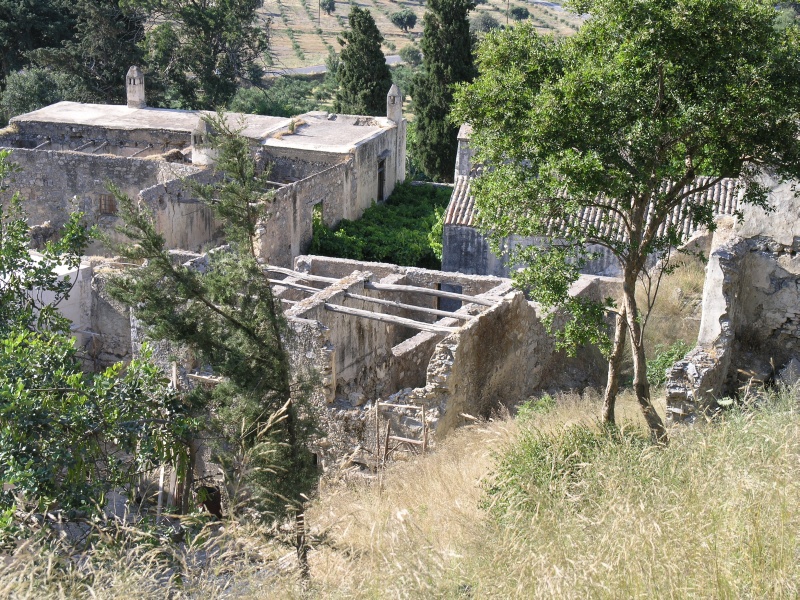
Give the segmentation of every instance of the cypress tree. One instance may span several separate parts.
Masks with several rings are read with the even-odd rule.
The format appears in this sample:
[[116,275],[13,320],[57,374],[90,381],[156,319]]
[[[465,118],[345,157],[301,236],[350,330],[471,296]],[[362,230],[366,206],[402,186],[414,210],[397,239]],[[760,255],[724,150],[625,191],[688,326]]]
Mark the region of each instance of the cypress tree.
[[453,99],[453,86],[458,83],[471,81],[476,75],[472,52],[474,40],[469,28],[468,12],[476,6],[472,0],[429,0],[423,20],[424,29],[421,44],[423,59],[422,68],[413,81],[412,95],[414,104],[416,136],[413,152],[427,175],[436,180],[452,181],[456,157],[458,127],[448,119]]
[[392,84],[391,75],[381,48],[383,39],[369,11],[353,6],[348,17],[350,30],[343,32],[338,41],[343,47],[337,72],[338,89],[336,93],[334,108],[337,113],[370,115],[377,116],[386,115],[386,96]]

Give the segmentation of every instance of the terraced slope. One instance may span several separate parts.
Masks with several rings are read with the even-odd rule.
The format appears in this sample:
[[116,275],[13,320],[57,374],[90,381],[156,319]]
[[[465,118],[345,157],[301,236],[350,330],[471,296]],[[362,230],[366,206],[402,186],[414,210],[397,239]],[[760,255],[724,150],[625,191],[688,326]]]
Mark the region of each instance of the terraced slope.
[[[337,0],[335,13],[328,15],[319,9],[318,0],[268,0],[262,9],[262,17],[271,19],[271,54],[273,65],[276,69],[323,64],[331,47],[338,53],[340,46],[336,40],[337,36],[346,26],[351,3],[370,10],[385,39],[384,50],[386,54],[393,54],[422,36],[422,19],[425,9],[424,2],[404,0],[352,0],[348,2]],[[530,12],[531,18],[543,33],[553,33],[557,35],[569,35],[576,31],[581,22],[580,18],[563,11],[557,3],[523,0],[511,0],[510,6],[526,6]],[[406,8],[410,9],[417,14],[418,20],[414,29],[406,34],[390,22],[390,14]],[[502,24],[506,23],[506,11],[509,5],[508,0],[489,0],[475,10],[488,12]]]

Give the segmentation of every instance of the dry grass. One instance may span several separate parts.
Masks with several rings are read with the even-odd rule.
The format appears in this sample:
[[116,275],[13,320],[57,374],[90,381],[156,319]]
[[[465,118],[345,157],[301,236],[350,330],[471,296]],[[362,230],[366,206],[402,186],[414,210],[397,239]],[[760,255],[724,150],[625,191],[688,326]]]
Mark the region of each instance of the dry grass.
[[[580,477],[561,498],[550,490],[533,490],[533,510],[506,513],[502,519],[490,516],[481,508],[498,453],[540,433],[558,435],[566,423],[591,423],[597,403],[573,397],[528,425],[502,421],[459,433],[434,455],[414,464],[402,465],[388,471],[382,485],[354,485],[325,492],[311,511],[314,523],[326,532],[328,543],[313,554],[314,593],[323,598],[629,598],[676,597],[683,598],[796,597],[800,590],[800,509],[794,499],[800,490],[800,422],[794,393],[770,410],[734,414],[712,427],[674,432],[672,445],[665,449],[627,442],[609,445],[600,455],[580,467]],[[636,415],[628,397],[622,401],[624,411]]]
[[[568,444],[571,424],[596,428],[597,394],[563,396],[552,411],[532,414],[525,422],[504,419],[458,431],[433,453],[417,461],[393,465],[377,480],[328,481],[306,515],[314,533],[310,579],[302,584],[295,574],[275,567],[288,548],[266,540],[262,531],[229,525],[225,533],[185,548],[153,543],[130,546],[111,539],[84,556],[66,558],[55,549],[34,545],[21,549],[0,572],[0,597],[25,598],[426,598],[796,598],[800,592],[800,503],[800,419],[797,390],[786,390],[767,407],[732,412],[711,426],[673,431],[671,446],[661,449],[643,441],[638,411],[628,395],[619,400],[621,413],[630,419],[620,442],[604,441],[586,456]],[[540,452],[543,443],[565,445],[566,462],[578,455],[567,472]],[[523,491],[525,503],[501,502],[508,490]]]
[[[705,279],[705,264],[695,257],[679,257],[676,262],[677,268],[669,274],[665,275],[661,283],[657,298],[645,330],[645,344],[650,357],[656,346],[669,346],[681,339],[693,346],[697,338],[700,323],[703,286]],[[645,295],[640,287],[637,299],[641,306],[646,306]]]

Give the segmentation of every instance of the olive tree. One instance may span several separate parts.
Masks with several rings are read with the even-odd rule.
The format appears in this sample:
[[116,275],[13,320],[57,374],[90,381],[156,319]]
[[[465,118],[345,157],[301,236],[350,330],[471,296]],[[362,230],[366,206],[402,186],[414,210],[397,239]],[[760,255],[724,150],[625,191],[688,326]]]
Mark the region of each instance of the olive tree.
[[[661,228],[670,212],[686,200],[695,222],[714,228],[710,207],[696,203],[688,188],[701,191],[724,178],[738,178],[744,201],[765,206],[767,193],[758,176],[764,168],[783,178],[800,177],[800,38],[796,27],[776,31],[774,4],[764,0],[586,0],[573,3],[574,11],[593,15],[574,36],[562,40],[539,36],[530,24],[487,35],[477,56],[481,76],[458,91],[455,120],[472,123],[478,160],[490,166],[473,185],[480,221],[496,243],[510,235],[547,236],[552,221],[563,223],[558,243],[516,250],[510,260],[526,265],[516,279],[547,305],[565,305],[577,319],[564,331],[574,341],[601,334],[602,309],[570,298],[567,293],[591,244],[601,245],[619,259],[623,281],[621,297],[617,299],[615,333],[610,349],[604,418],[613,423],[620,362],[627,335],[631,338],[635,394],[654,437],[665,440],[665,426],[651,403],[643,335],[646,319],[636,297],[637,279],[647,275],[648,257],[680,244],[682,234],[673,227]],[[600,216],[590,224],[579,217],[589,207]]]

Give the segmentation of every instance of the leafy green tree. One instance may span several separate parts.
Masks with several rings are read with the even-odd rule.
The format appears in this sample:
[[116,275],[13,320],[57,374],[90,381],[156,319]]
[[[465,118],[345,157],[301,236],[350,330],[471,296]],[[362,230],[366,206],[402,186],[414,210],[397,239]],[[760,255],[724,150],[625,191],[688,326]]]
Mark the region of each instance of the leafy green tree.
[[412,67],[416,67],[420,65],[422,61],[422,55],[418,47],[412,44],[404,47],[398,52],[402,60],[408,65]]
[[283,76],[270,79],[265,87],[240,88],[230,103],[229,110],[242,113],[286,117],[293,116],[316,109],[317,105],[312,96],[313,86],[309,80],[299,77]]
[[356,114],[379,116],[386,114],[386,97],[392,83],[391,75],[381,48],[383,39],[369,11],[354,5],[348,17],[350,28],[337,39],[342,46],[336,76],[338,87],[335,98],[334,109],[337,113]]
[[515,6],[510,9],[510,14],[511,18],[517,21],[528,19],[530,15],[529,11],[526,7],[520,6]]
[[247,482],[251,508],[256,507],[263,519],[284,512],[286,503],[297,503],[316,481],[316,471],[306,445],[311,433],[312,420],[309,412],[293,394],[289,360],[284,340],[286,329],[282,312],[256,256],[253,238],[258,222],[267,217],[270,196],[266,193],[268,174],[258,168],[247,140],[237,135],[220,116],[209,122],[218,133],[213,139],[220,155],[216,167],[219,178],[216,184],[196,187],[195,191],[213,210],[223,226],[228,247],[207,254],[207,263],[200,270],[174,264],[149,214],[140,210],[131,200],[119,194],[120,214],[126,224],[119,230],[134,243],[117,249],[129,260],[145,261],[143,267],[128,271],[108,286],[114,297],[136,308],[136,317],[146,326],[154,339],[174,341],[189,348],[202,363],[211,366],[225,381],[211,390],[195,389],[190,402],[206,415],[204,438],[215,439],[216,459],[234,469],[230,449],[241,448],[250,453],[253,467]]
[[81,95],[81,82],[66,74],[36,67],[11,73],[6,80],[6,88],[0,95],[0,122],[7,121],[14,116],[35,110],[63,100],[83,101]]
[[160,102],[170,106],[199,109],[209,109],[227,106],[242,81],[258,84],[263,74],[262,59],[268,47],[268,31],[265,24],[259,23],[258,10],[262,4],[261,0],[124,0],[127,6],[145,11],[151,21],[158,24],[147,32],[145,43],[149,85],[148,90],[161,96]]
[[[656,439],[666,439],[664,426],[650,400],[643,332],[654,295],[642,311],[635,296],[638,279],[655,294],[658,280],[648,270],[648,257],[676,246],[683,239],[676,227],[661,228],[668,214],[686,200],[694,222],[713,228],[711,208],[695,202],[692,193],[706,189],[725,177],[739,178],[745,201],[764,206],[767,195],[758,178],[762,168],[782,177],[800,177],[800,37],[796,28],[776,32],[774,5],[764,0],[651,0],[635,3],[618,0],[588,0],[573,7],[592,16],[574,36],[560,40],[539,36],[530,24],[487,36],[479,51],[480,78],[459,90],[454,120],[471,123],[478,162],[493,165],[475,181],[474,191],[481,222],[495,242],[510,235],[547,236],[551,220],[566,224],[558,244],[520,249],[510,260],[528,267],[515,279],[547,306],[566,305],[577,319],[565,331],[572,342],[600,335],[601,307],[575,303],[566,293],[587,253],[586,244],[599,244],[619,259],[624,286],[618,306],[604,410],[605,421],[613,422],[619,370],[626,334],[630,336],[634,368],[634,390],[643,413]],[[593,210],[598,218],[589,223],[580,217],[584,210]]]
[[423,56],[422,68],[415,78],[411,92],[416,118],[416,144],[411,150],[427,175],[436,180],[452,181],[456,157],[458,128],[448,119],[453,98],[453,86],[458,83],[471,81],[476,74],[472,52],[474,40],[469,27],[468,12],[476,6],[472,0],[429,0],[423,20],[424,29],[421,44]]
[[321,0],[320,5],[322,9],[326,14],[330,15],[334,12],[336,8],[336,4],[335,0]]
[[411,29],[413,29],[416,24],[417,18],[415,13],[409,9],[403,9],[403,10],[390,14],[390,19],[392,23],[406,33]]
[[0,0],[0,89],[4,86],[3,82],[10,73],[22,69],[28,65],[27,53],[38,48],[47,47],[58,47],[61,42],[72,37],[77,15],[72,9],[72,3],[68,0]]
[[500,28],[500,23],[492,15],[485,11],[481,11],[471,18],[470,22],[470,26],[473,31],[477,33],[487,33],[492,30]]
[[[81,224],[81,214],[72,214],[57,241],[48,243],[38,260],[28,253],[29,234],[19,195],[15,193],[0,212],[0,483],[0,511],[51,511],[58,509],[94,512],[106,492],[130,485],[141,470],[171,457],[180,448],[181,408],[160,373],[145,361],[135,361],[123,368],[120,363],[94,375],[84,374],[70,331],[70,322],[57,312],[58,304],[67,299],[75,282],[57,272],[60,267],[77,267],[90,234]],[[0,189],[12,170],[7,152],[0,152]]]
[[83,101],[114,104],[125,102],[125,75],[130,65],[142,65],[143,55],[141,44],[144,38],[144,25],[148,14],[117,0],[77,0],[72,7],[77,16],[73,36],[57,47],[44,47],[31,53],[32,61],[39,66],[48,68],[57,73],[62,73],[73,81],[79,84],[79,89],[72,91],[72,96],[78,96]]

